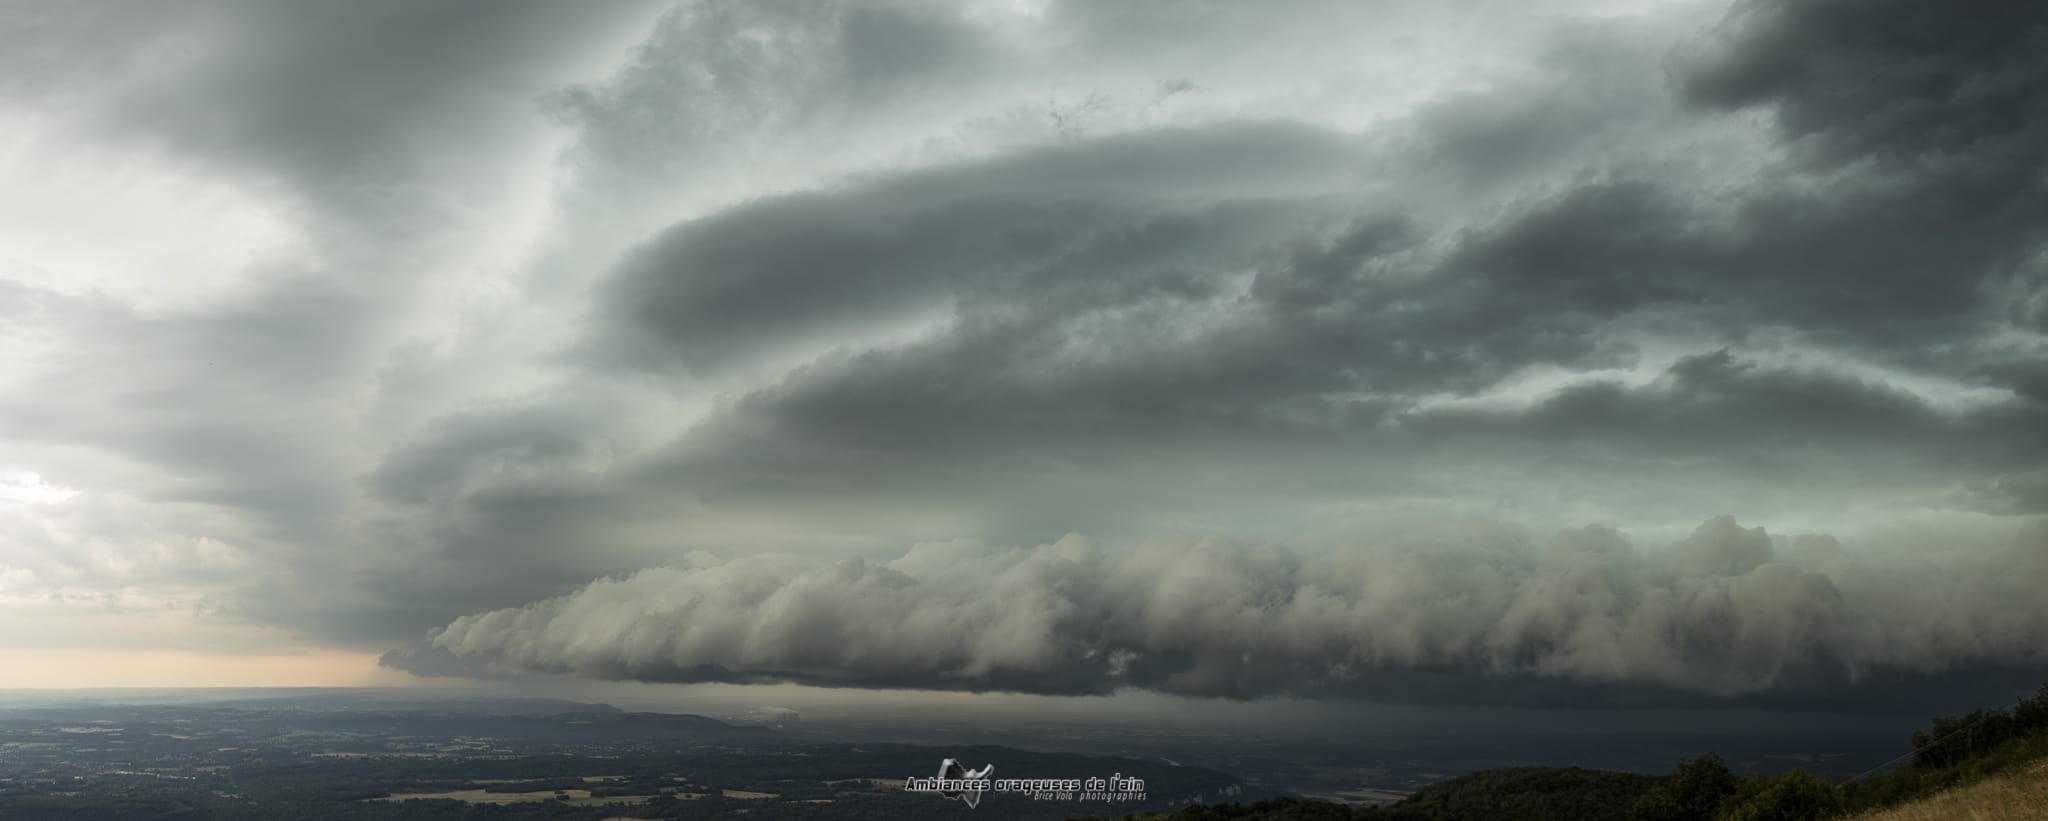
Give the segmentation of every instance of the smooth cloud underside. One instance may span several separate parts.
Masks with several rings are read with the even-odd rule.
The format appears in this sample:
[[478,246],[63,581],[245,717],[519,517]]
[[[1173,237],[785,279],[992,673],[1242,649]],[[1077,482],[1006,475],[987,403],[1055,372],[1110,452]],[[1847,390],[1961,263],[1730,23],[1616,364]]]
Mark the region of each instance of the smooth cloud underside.
[[[1297,6],[697,2],[570,14],[548,4],[362,4],[312,17],[223,5],[172,20],[146,5],[23,13],[0,47],[0,122],[25,128],[4,182],[47,199],[148,181],[193,204],[157,214],[78,206],[80,246],[0,245],[0,456],[41,478],[0,500],[0,603],[133,596],[325,640],[390,644],[435,628],[385,661],[413,672],[1091,693],[1133,688],[1238,699],[1278,693],[1417,699],[1508,681],[1541,704],[1620,687],[1725,699],[1829,691],[1840,684],[2048,664],[2040,581],[2048,487],[2048,117],[2048,9],[2020,0],[1987,0],[1964,11],[1903,0],[1674,3],[1619,16],[1604,4],[1463,11],[1434,2],[1302,3]],[[162,282],[207,282],[167,303],[97,269],[103,236],[175,231],[215,247],[261,248],[230,276],[165,267]],[[1815,537],[1773,538],[1702,514],[1721,511]],[[1440,529],[1411,540],[1373,528],[1394,514]],[[675,566],[700,548],[731,559]]]

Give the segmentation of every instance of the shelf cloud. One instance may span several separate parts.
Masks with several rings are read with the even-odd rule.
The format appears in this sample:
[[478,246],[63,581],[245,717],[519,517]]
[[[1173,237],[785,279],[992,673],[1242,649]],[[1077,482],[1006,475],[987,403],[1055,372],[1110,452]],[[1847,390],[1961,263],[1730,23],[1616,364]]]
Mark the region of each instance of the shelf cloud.
[[1964,12],[1901,0],[1446,3],[736,2],[689,0],[567,10],[554,4],[370,2],[319,11],[205,2],[173,15],[150,3],[0,9],[0,216],[0,365],[0,478],[0,528],[0,624],[89,643],[173,633],[193,649],[350,648],[419,674],[559,674],[657,681],[790,681],[837,687],[1476,700],[1510,682],[1529,704],[1641,695],[1738,700],[1871,691],[1901,676],[1959,676],[2048,666],[2043,614],[2020,582],[2048,577],[2048,175],[2048,16],[2038,3],[1987,0]]
[[1479,524],[1322,553],[1212,541],[1147,543],[1127,551],[1104,550],[1075,535],[1034,549],[992,549],[974,543],[925,543],[884,564],[758,556],[644,570],[537,603],[458,618],[421,643],[388,653],[383,663],[419,673],[564,673],[606,679],[689,682],[794,682],[827,686],[1107,694],[1123,688],[1240,699],[1274,695],[1398,697],[1404,671],[1530,678],[1718,697],[1766,696],[1849,684],[1885,674],[1937,674],[1984,665],[2041,665],[2048,610],[2029,581],[2048,573],[2048,531],[2037,529],[2006,542],[1948,533],[1939,562],[1924,552],[1860,557],[1829,535],[1775,537],[1725,517],[1712,518],[1680,542],[1644,554],[1609,527],[1570,528],[1538,544],[1507,528]]

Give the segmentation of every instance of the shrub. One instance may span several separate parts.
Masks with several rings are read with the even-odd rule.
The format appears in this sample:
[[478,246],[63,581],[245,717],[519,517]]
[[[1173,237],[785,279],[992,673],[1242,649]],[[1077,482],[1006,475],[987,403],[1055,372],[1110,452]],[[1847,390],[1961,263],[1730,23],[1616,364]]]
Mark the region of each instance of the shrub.
[[1723,804],[1738,791],[1741,783],[1717,754],[1709,753],[1680,763],[1670,779],[1652,790],[1636,802],[1631,813],[1632,821],[1710,821],[1718,815]]
[[1794,769],[1781,774],[1774,779],[1757,783],[1757,789],[1744,791],[1745,795],[1729,804],[1720,814],[1720,821],[1808,821],[1836,816],[1845,812],[1845,800],[1841,788],[1818,776],[1801,769]]

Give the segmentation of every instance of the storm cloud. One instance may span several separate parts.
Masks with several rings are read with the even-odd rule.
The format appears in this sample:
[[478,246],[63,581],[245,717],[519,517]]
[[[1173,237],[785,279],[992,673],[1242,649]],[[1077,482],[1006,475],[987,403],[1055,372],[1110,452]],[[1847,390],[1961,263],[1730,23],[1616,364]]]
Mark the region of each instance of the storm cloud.
[[2033,583],[2048,572],[2048,532],[2037,528],[2005,543],[1948,533],[1939,562],[1921,556],[1858,557],[1830,535],[1778,538],[1718,516],[1675,545],[1645,555],[1610,527],[1569,529],[1538,543],[1509,528],[1480,525],[1317,552],[1214,541],[1150,542],[1125,551],[1103,550],[1077,535],[1035,548],[999,550],[968,543],[924,543],[885,563],[807,561],[784,556],[710,559],[595,582],[565,597],[456,619],[424,643],[387,654],[384,663],[429,674],[465,669],[556,673],[650,681],[797,682],[816,685],[1102,694],[1129,687],[1196,696],[1391,695],[1405,671],[1553,679],[1581,685],[1641,687],[1724,698],[1832,687],[1890,673],[1936,674],[1983,665],[2048,663],[2048,610]]
[[259,629],[278,645],[350,646],[417,672],[1085,693],[1140,689],[1235,698],[1279,694],[1418,699],[1509,687],[1539,704],[1647,690],[1699,699],[1785,698],[2048,664],[2038,583],[2048,494],[2048,137],[2048,13],[2017,0],[1954,10],[1898,0],[1496,4],[1304,1],[1272,9],[1234,4],[699,2],[568,10],[548,4],[374,3],[314,12],[215,4],[0,8],[0,471],[0,536],[0,623],[50,624],[107,601],[202,636]]

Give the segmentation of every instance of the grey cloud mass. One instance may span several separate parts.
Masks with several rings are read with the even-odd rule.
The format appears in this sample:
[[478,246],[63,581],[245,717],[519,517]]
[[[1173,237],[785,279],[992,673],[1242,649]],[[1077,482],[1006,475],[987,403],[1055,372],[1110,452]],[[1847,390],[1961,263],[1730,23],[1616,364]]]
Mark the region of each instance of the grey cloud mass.
[[2030,581],[2048,573],[2048,542],[2039,530],[2009,544],[1952,544],[1942,562],[1859,560],[1825,534],[1779,539],[1720,516],[1672,546],[1645,556],[1608,527],[1567,530],[1538,545],[1499,528],[1470,528],[1453,540],[1389,541],[1318,554],[1217,542],[1153,543],[1109,553],[1076,536],[1031,549],[994,550],[963,543],[924,543],[886,564],[816,562],[763,556],[647,570],[532,605],[463,617],[437,631],[427,643],[387,655],[386,663],[433,671],[468,661],[541,672],[662,681],[794,681],[821,685],[1097,693],[1128,687],[1202,696],[1372,694],[1386,669],[1550,677],[1588,684],[1631,684],[1723,697],[1855,682],[1879,672],[1937,673],[1977,664],[2042,664],[2048,610]]
[[2048,616],[2028,590],[2048,575],[2048,125],[2048,15],[2036,3],[1851,0],[1491,3],[657,2],[589,7],[444,1],[313,8],[0,3],[0,143],[0,478],[0,605],[0,626],[61,617],[70,601],[119,597],[186,614],[190,631],[259,628],[308,644],[389,652],[385,664],[416,672],[1086,693],[1139,689],[1235,698],[1282,694],[1400,700],[1794,699],[2048,666]]

